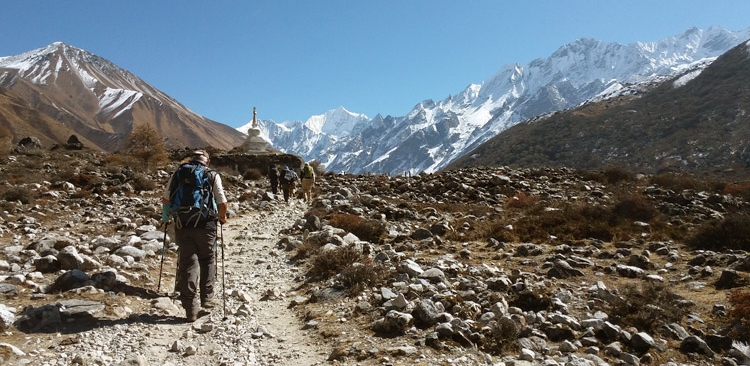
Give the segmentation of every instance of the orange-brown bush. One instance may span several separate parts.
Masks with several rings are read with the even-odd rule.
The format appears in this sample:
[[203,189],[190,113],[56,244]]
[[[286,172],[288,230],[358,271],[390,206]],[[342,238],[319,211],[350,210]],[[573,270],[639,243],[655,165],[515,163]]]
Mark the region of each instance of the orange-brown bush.
[[329,225],[348,231],[357,236],[359,239],[375,243],[379,242],[382,236],[385,232],[385,225],[378,220],[366,219],[354,214],[339,213],[332,215],[328,222]]
[[738,323],[739,327],[733,327],[729,335],[736,339],[745,340],[750,338],[750,290],[740,289],[735,289],[730,292],[729,298],[729,302],[731,306],[729,315],[732,320]]
[[727,184],[722,193],[744,198],[746,200],[750,199],[750,183],[746,182],[742,183],[737,183]]
[[167,163],[169,155],[166,148],[166,143],[164,139],[154,127],[148,124],[143,124],[133,128],[133,132],[129,135],[127,151],[133,158],[143,163],[134,166],[145,168],[149,170],[153,169]]
[[539,201],[539,197],[522,192],[518,192],[516,195],[507,199],[507,206],[513,208],[527,208],[532,206]]
[[717,251],[727,249],[747,249],[750,244],[750,216],[743,214],[734,214],[726,216],[723,220],[715,220],[704,224],[700,226],[694,235],[686,240],[686,244],[695,249],[712,250]]
[[580,203],[574,203],[558,208],[549,209],[542,207],[538,207],[533,210],[529,211],[514,224],[514,232],[518,237],[520,241],[529,242],[547,242],[552,235],[561,240],[572,240],[592,238],[608,241],[614,237],[613,231],[609,224],[610,211],[605,207]]

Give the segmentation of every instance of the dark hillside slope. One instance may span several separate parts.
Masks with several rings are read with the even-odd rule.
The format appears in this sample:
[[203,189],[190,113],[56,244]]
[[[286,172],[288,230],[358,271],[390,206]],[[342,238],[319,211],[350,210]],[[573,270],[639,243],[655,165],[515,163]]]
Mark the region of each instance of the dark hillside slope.
[[677,77],[638,97],[628,96],[585,105],[577,108],[519,124],[501,133],[450,165],[448,169],[476,166],[519,166],[523,167],[558,166],[587,169],[599,169],[616,166],[638,172],[651,173],[670,170],[700,173],[730,170],[743,174],[750,171],[750,53],[747,42],[721,56],[699,75],[678,88]]

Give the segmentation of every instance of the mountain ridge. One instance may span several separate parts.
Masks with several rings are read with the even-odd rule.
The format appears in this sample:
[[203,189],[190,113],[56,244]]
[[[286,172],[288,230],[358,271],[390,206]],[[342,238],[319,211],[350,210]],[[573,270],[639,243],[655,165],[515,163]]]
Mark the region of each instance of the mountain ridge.
[[16,140],[22,138],[21,131],[32,134],[48,143],[62,143],[71,135],[76,135],[90,147],[108,151],[116,151],[126,147],[128,136],[137,125],[150,124],[166,139],[168,146],[177,148],[212,146],[227,150],[240,145],[244,140],[244,135],[235,129],[200,116],[175,100],[126,70],[99,56],[61,42],[56,42],[47,46],[17,55],[0,57],[0,87],[24,102],[28,108],[41,112],[34,123],[38,128],[29,130],[9,121],[14,120],[12,107],[0,105],[0,122]]
[[582,169],[601,169],[611,166],[649,174],[667,172],[717,173],[746,175],[750,170],[750,151],[747,147],[750,137],[750,119],[746,112],[750,107],[750,92],[746,86],[750,83],[750,41],[741,44],[720,56],[700,72],[689,70],[660,83],[650,90],[639,94],[623,94],[617,97],[584,104],[576,108],[551,114],[520,123],[499,134],[449,165],[447,170],[473,166],[499,166],[552,167],[563,166]]
[[[462,91],[441,101],[424,100],[416,105],[405,117],[377,116],[365,123],[360,123],[351,130],[357,132],[346,136],[335,136],[324,134],[302,133],[294,128],[283,130],[275,128],[272,119],[262,125],[274,133],[267,133],[274,146],[280,150],[297,154],[308,160],[320,160],[330,171],[360,173],[374,172],[394,174],[432,172],[445,168],[450,162],[464,155],[492,137],[518,123],[536,116],[574,107],[602,93],[618,89],[630,84],[648,83],[650,79],[677,74],[692,67],[697,62],[707,62],[750,37],[750,28],[735,33],[716,26],[705,30],[693,27],[680,34],[653,42],[635,42],[625,45],[583,38],[562,46],[548,57],[536,59],[525,65],[511,63],[504,65],[494,74],[480,84],[471,84]],[[375,142],[363,134],[381,136],[384,141]],[[314,143],[300,142],[309,137]],[[385,128],[399,130],[386,132]]]

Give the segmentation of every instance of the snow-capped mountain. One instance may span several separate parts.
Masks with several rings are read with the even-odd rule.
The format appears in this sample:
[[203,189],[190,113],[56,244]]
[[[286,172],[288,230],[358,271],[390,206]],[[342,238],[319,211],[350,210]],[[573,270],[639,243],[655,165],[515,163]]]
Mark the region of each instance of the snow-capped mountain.
[[19,118],[14,113],[15,108],[0,108],[0,119],[13,122],[7,124],[13,134],[28,133],[48,142],[65,142],[72,133],[83,141],[85,145],[111,151],[123,148],[127,138],[135,125],[147,123],[155,127],[171,147],[201,147],[212,146],[229,149],[239,145],[244,141],[244,136],[233,128],[204,118],[134,75],[105,59],[78,48],[57,42],[45,47],[14,56],[0,57],[0,88],[21,106],[29,108],[34,118]]
[[277,149],[300,155],[307,160],[318,159],[331,171],[357,173],[373,172],[394,174],[436,171],[514,124],[539,115],[573,107],[601,94],[612,93],[626,85],[644,83],[655,78],[674,75],[709,62],[750,37],[750,28],[735,33],[716,26],[706,30],[692,28],[679,35],[653,42],[637,42],[626,45],[589,39],[580,39],[561,47],[549,57],[537,59],[526,65],[508,64],[482,83],[469,85],[464,91],[437,102],[426,100],[417,104],[407,116],[397,117],[379,115],[368,121],[359,121],[350,128],[348,134],[338,134],[342,130],[329,126],[328,113],[314,123],[295,123],[285,126],[267,120],[260,126]]

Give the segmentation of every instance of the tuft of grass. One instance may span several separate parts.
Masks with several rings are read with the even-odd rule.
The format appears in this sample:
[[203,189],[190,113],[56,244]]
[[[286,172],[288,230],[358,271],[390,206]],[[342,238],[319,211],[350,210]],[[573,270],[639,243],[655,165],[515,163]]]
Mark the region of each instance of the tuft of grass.
[[503,316],[496,320],[492,320],[483,330],[484,336],[484,341],[481,345],[482,350],[494,355],[500,355],[513,352],[517,352],[518,348],[517,340],[519,336],[521,328],[511,317]]
[[332,277],[339,273],[344,269],[361,260],[362,256],[356,249],[350,246],[342,246],[331,250],[321,251],[310,258],[310,268],[307,273],[309,278],[323,280]]
[[375,264],[370,259],[359,262],[355,262],[343,269],[338,277],[340,284],[348,290],[350,296],[354,296],[362,291],[366,288],[370,287],[383,285],[387,279],[391,277],[392,273],[391,269],[380,264]]

